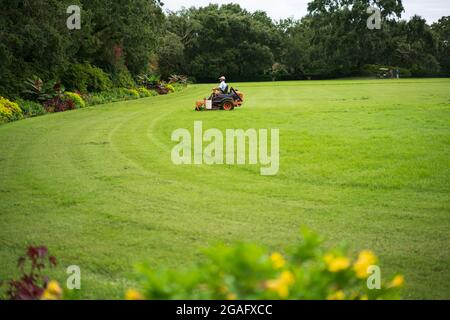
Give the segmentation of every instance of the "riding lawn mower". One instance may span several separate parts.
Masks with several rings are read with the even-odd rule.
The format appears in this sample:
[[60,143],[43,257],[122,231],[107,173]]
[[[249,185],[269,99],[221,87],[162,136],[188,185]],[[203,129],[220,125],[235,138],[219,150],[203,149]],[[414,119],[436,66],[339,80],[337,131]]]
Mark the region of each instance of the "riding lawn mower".
[[241,107],[244,101],[244,94],[237,90],[238,89],[231,88],[229,93],[224,93],[219,90],[215,89],[209,98],[196,102],[196,106],[195,111],[223,110],[228,111],[234,110],[235,107]]

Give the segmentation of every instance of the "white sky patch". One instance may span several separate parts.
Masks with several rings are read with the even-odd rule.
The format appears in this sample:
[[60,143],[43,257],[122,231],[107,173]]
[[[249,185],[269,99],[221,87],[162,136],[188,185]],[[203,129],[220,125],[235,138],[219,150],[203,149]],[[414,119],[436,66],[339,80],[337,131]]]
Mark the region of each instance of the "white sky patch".
[[[269,16],[276,20],[283,18],[293,17],[298,19],[307,14],[307,4],[311,0],[163,0],[165,5],[164,8],[173,11],[179,10],[183,7],[200,6],[206,6],[210,3],[224,4],[229,3],[238,3],[244,8],[252,12],[259,10],[267,12]],[[405,11],[402,15],[402,19],[408,19],[416,14],[421,16],[431,23],[437,21],[443,16],[450,16],[450,0],[403,0]]]

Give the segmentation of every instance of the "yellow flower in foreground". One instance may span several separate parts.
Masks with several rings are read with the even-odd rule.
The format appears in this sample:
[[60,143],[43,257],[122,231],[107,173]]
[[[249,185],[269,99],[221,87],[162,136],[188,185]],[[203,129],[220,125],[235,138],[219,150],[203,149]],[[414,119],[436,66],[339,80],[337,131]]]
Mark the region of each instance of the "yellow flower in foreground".
[[279,278],[274,280],[270,280],[266,282],[266,286],[269,290],[274,291],[278,293],[279,297],[283,299],[288,297],[289,295],[289,286],[293,284],[295,281],[294,275],[289,271],[285,271],[283,272],[282,272]]
[[277,252],[274,252],[270,257],[271,262],[274,269],[281,269],[285,264],[285,260],[281,254]]
[[126,293],[125,298],[127,300],[143,300],[143,298],[141,294],[136,290],[132,289],[128,289]]
[[364,301],[369,300],[369,297],[366,295],[364,295],[359,299]]
[[338,291],[332,294],[327,297],[327,300],[344,300],[345,298],[345,293],[341,290],[339,291]]
[[43,300],[56,300],[60,299],[62,294],[62,290],[59,285],[57,281],[56,281],[53,280],[48,283],[46,288],[43,293],[40,299]]
[[330,272],[338,272],[347,269],[350,265],[350,261],[348,258],[341,256],[336,256],[333,254],[329,253],[324,256],[324,259],[327,265],[327,267]]
[[367,278],[368,274],[367,272],[369,267],[376,264],[377,260],[377,258],[372,251],[366,250],[365,250],[360,253],[358,258],[353,267],[357,277],[361,279],[363,279]]
[[237,295],[232,293],[229,293],[226,298],[228,299],[226,300],[237,300]]
[[399,275],[397,275],[392,281],[390,284],[390,287],[396,288],[397,287],[402,287],[404,284],[405,280],[403,276]]
[[48,291],[53,294],[58,295],[62,294],[62,290],[59,285],[58,282],[53,280],[48,283],[47,288]]
[[294,275],[289,271],[283,271],[280,278],[282,281],[282,282],[288,285],[292,285],[295,281]]
[[227,286],[223,285],[220,285],[218,289],[219,293],[223,294],[227,294],[229,291]]

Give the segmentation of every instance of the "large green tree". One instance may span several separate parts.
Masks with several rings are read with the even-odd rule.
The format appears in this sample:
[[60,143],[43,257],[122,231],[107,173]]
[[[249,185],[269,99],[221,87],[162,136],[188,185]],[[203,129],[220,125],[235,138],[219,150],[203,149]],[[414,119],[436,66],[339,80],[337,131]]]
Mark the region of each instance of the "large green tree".
[[[26,0],[18,1],[0,0],[0,7],[2,11],[0,19],[0,94],[13,96],[19,94],[23,88],[23,80],[35,74],[45,79],[53,78],[71,59],[71,55],[78,52],[77,48],[81,41],[79,34],[68,29],[65,22],[69,16],[66,12],[68,5],[79,4],[79,0]],[[85,26],[88,30],[88,21]]]
[[[0,92],[5,95],[18,95],[22,91],[24,80],[36,74],[45,80],[58,79],[72,63],[81,63],[88,62],[96,65],[111,73],[121,70],[127,69],[136,74],[147,71],[150,57],[156,50],[158,40],[162,32],[164,17],[159,0],[20,0],[14,1],[0,0],[2,11],[0,18]],[[66,9],[72,5],[78,5],[81,9],[81,30],[69,30],[66,23],[69,16]]]
[[450,16],[446,16],[448,17],[443,17],[437,22],[432,25],[432,30],[436,36],[437,46],[437,53],[436,55],[440,65],[442,74],[445,75],[450,76]]
[[430,27],[426,24],[426,21],[418,16],[414,16],[407,22],[403,21],[391,27],[392,33],[392,38],[397,40],[395,53],[393,57],[393,64],[401,66],[410,69],[414,76],[423,76],[437,74],[440,70],[439,63],[435,55],[436,55],[438,48],[437,40],[432,32]]
[[263,12],[250,13],[236,4],[230,4],[222,6],[212,5],[201,8],[192,8],[183,10],[174,16],[169,16],[169,31],[178,36],[178,40],[184,45],[185,60],[188,64],[186,70],[191,75],[200,81],[216,81],[218,76],[224,74],[233,79],[239,80],[262,79],[270,72],[281,43],[281,37],[271,19]]
[[92,41],[85,43],[83,50],[89,53],[87,57],[95,64],[107,70],[119,68],[124,64],[132,73],[136,74],[143,72],[147,69],[151,53],[155,51],[158,39],[162,32],[161,27],[163,23],[164,17],[161,7],[161,3],[157,0],[82,0],[84,12],[91,16],[93,27],[91,33]]
[[[379,57],[379,49],[388,36],[383,27],[395,17],[400,17],[403,7],[401,0],[313,0],[308,5],[308,15],[302,21],[303,25],[292,30],[305,33],[300,36],[294,34],[293,36],[299,38],[298,43],[304,45],[306,40],[307,47],[302,50],[307,51],[303,55],[306,60],[304,71],[307,74],[317,76],[344,76],[362,68],[363,64],[372,63]],[[367,23],[371,13],[366,12],[369,7],[375,8],[380,10],[383,21],[381,29],[369,29]],[[305,40],[300,41],[303,36]]]

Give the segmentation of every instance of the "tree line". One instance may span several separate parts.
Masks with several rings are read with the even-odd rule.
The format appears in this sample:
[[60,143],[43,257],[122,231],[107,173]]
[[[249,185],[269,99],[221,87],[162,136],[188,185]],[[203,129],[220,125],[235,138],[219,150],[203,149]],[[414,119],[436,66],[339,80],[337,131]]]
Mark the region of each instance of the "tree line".
[[[193,81],[204,82],[216,81],[219,75],[225,74],[233,81],[249,81],[329,78],[368,75],[379,66],[401,68],[403,76],[450,76],[450,17],[443,17],[437,22],[430,25],[422,17],[414,16],[409,21],[401,20],[401,15],[404,10],[401,0],[314,0],[309,2],[307,15],[298,21],[292,18],[274,21],[263,11],[250,12],[235,4],[220,5],[211,4],[205,7],[193,7],[174,12],[165,12],[163,4],[158,0],[0,0],[2,11],[0,18],[0,94],[8,96],[21,95],[25,80],[37,75],[44,80],[70,79],[81,64],[101,68],[114,83],[130,83],[140,75],[159,75],[166,78],[172,74],[187,74]],[[68,16],[66,11],[71,4],[81,7],[81,30],[68,30],[66,23]],[[370,30],[367,26],[369,5],[379,9],[383,19],[380,29]]]

